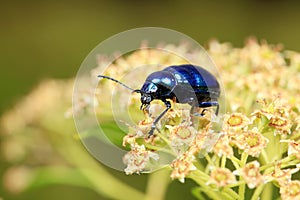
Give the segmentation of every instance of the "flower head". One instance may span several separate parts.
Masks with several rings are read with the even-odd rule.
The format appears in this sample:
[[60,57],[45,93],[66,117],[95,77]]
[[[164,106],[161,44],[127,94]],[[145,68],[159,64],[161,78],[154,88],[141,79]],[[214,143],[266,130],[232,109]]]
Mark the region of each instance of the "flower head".
[[153,123],[154,120],[151,118],[147,118],[147,119],[139,121],[137,126],[136,127],[136,135],[139,136],[144,136],[148,134],[151,129],[151,127]]
[[184,178],[192,171],[197,169],[196,168],[193,163],[195,161],[195,157],[193,155],[186,153],[176,159],[172,162],[171,166],[173,170],[170,176],[171,176],[172,179],[179,179],[179,181],[184,182]]
[[173,109],[171,109],[166,113],[165,118],[167,122],[168,125],[177,125],[179,124],[191,126],[192,122],[191,121],[191,116],[190,109],[191,111],[191,106],[187,104],[183,104],[177,103],[175,104],[173,104]]
[[238,174],[242,176],[247,184],[249,188],[254,188],[263,183],[264,181],[264,179],[259,170],[260,164],[260,163],[256,161],[251,161],[253,162],[248,163],[242,168],[241,169],[234,172],[234,174]]
[[288,151],[288,155],[295,155],[299,160],[300,158],[300,143],[292,140],[289,141]]
[[199,152],[203,147],[207,136],[207,132],[205,131],[201,131],[195,136],[194,140],[190,143],[190,147],[188,151],[189,153],[189,154],[193,155]]
[[270,119],[269,125],[270,127],[274,127],[276,129],[276,133],[280,133],[289,134],[291,133],[291,125],[292,125],[289,120],[283,117],[277,116],[272,116]]
[[[242,178],[242,184],[247,184],[250,188],[254,188],[267,181],[277,181],[280,187],[291,182],[291,174],[296,172],[300,166],[293,160],[285,160],[286,151],[290,155],[289,159],[299,158],[298,137],[299,128],[300,92],[298,85],[300,79],[299,72],[299,54],[282,52],[280,46],[267,44],[264,40],[261,44],[253,38],[248,40],[244,48],[234,48],[228,43],[222,44],[216,41],[211,42],[209,46],[210,53],[222,71],[221,75],[226,91],[226,95],[230,98],[229,109],[232,113],[217,116],[219,120],[223,118],[223,127],[213,128],[218,122],[213,119],[214,113],[209,108],[203,117],[195,116],[191,112],[191,106],[187,104],[182,104],[171,101],[171,108],[157,123],[153,137],[147,138],[148,134],[155,120],[165,108],[164,104],[160,101],[153,101],[146,111],[144,120],[139,121],[135,127],[131,127],[128,135],[123,138],[124,145],[129,144],[131,150],[124,158],[127,165],[126,174],[139,173],[147,170],[150,159],[157,158],[160,152],[166,153],[172,160],[169,165],[172,169],[171,177],[183,182],[186,177],[193,177],[197,172],[189,174],[193,170],[203,170],[208,173],[211,168],[210,176],[200,177],[211,183],[206,187],[223,187],[236,181],[234,174],[239,174]],[[144,46],[141,50],[134,52],[126,57],[120,58],[106,71],[107,75],[117,78],[142,64],[154,64],[159,63],[166,66],[186,63],[186,60],[159,50],[149,49]],[[281,145],[276,157],[283,166],[297,165],[298,168],[283,169],[278,165],[269,167],[276,152],[271,152],[272,148],[267,148],[268,140],[272,145],[278,142],[278,138],[288,140],[292,136],[294,140],[289,140],[288,145]],[[179,52],[189,58],[199,58],[199,51],[189,52],[187,46],[176,47],[172,45],[162,46],[174,52]],[[247,163],[247,159],[239,154],[252,156],[253,162]],[[130,105],[136,105],[140,100],[137,94]],[[195,107],[192,112],[201,112],[200,108]],[[228,160],[232,162],[233,166],[228,165]],[[202,158],[201,153],[208,154]],[[261,157],[267,164],[261,162]],[[263,150],[264,154],[258,159]],[[151,73],[152,69],[144,73]],[[234,151],[237,147],[240,151]],[[201,159],[207,159],[203,163]],[[233,173],[234,168],[238,169]]]
[[233,154],[233,150],[229,143],[229,139],[228,135],[224,134],[222,135],[221,135],[216,143],[213,148],[214,153],[220,157],[223,155],[227,157],[231,157]]
[[268,120],[267,122],[268,126],[275,129],[275,134],[290,134],[292,125],[290,118],[290,108],[289,108],[283,104],[282,99],[278,96],[269,103],[265,100],[259,101],[263,106],[264,107],[259,110],[254,111],[251,115],[254,117],[253,120],[257,119],[262,120],[262,117],[264,117]]
[[299,200],[300,198],[300,181],[298,180],[294,180],[296,181],[291,181],[286,183],[286,184],[281,186],[280,189],[281,198],[285,200]]
[[234,113],[230,114],[226,114],[224,118],[224,129],[241,129],[245,127],[249,124],[250,121],[244,114],[240,113]]
[[190,144],[194,138],[197,133],[196,129],[194,127],[185,125],[177,125],[179,126],[169,127],[169,128],[171,132],[170,135],[171,144],[173,148],[176,152],[179,155],[185,152],[190,146]]
[[229,184],[236,182],[236,180],[235,176],[229,169],[225,168],[216,168],[211,171],[210,178],[208,184],[214,184],[218,187],[223,187]]
[[128,165],[127,166],[125,170],[125,173],[128,174],[139,173],[147,169],[148,162],[151,158],[155,160],[158,160],[159,158],[158,154],[152,152],[148,150],[147,151],[144,145],[133,144],[135,145],[131,145],[131,151],[129,151],[123,158],[123,162]]
[[266,180],[270,181],[272,180],[276,180],[280,186],[284,186],[285,185],[289,182],[291,181],[292,175],[292,174],[297,172],[300,170],[297,168],[281,169],[281,164],[279,163],[275,165],[274,170],[272,173],[268,174],[265,175]]
[[268,141],[269,140],[259,133],[255,129],[253,130],[243,131],[242,134],[238,135],[230,141],[234,144],[240,149],[245,151],[248,154],[255,157],[259,156],[260,152],[267,146]]

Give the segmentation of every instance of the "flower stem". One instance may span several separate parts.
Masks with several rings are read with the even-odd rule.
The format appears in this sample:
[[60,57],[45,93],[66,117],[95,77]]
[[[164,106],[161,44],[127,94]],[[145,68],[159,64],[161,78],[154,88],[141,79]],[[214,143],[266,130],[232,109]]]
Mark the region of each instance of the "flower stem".
[[233,156],[231,156],[230,159],[237,170],[238,168],[239,170],[241,163],[241,161],[235,157]]
[[229,195],[235,199],[239,199],[239,195],[233,190],[230,188],[226,186],[225,188],[224,186],[224,192],[228,193]]
[[204,172],[207,174],[208,174],[211,166],[214,166],[214,164],[212,160],[208,154],[206,154],[205,157],[208,163],[206,167]]
[[230,184],[229,184],[226,186],[230,188],[238,186],[242,184],[245,184],[245,181],[237,181],[237,182]]
[[271,184],[266,184],[268,185],[264,185],[264,190],[262,190],[262,192],[261,199],[263,200],[267,200],[272,199],[273,191],[272,193],[273,187],[273,185]]
[[[296,157],[292,155],[287,157],[286,157],[283,159],[276,162],[282,163],[281,164],[281,166],[284,167],[290,166],[299,163],[299,160],[294,160],[295,158]],[[265,169],[265,173],[269,173],[274,170],[274,166],[275,164],[276,163],[272,162],[270,163],[269,163],[265,165],[260,167],[260,171],[264,171]]]
[[158,200],[163,200],[167,189],[167,187],[170,181],[169,175],[169,171],[168,171],[164,169],[155,172],[151,174],[148,180],[146,191],[146,195],[145,200],[157,199]]
[[[244,199],[245,195],[245,188],[246,184],[242,184],[239,186],[239,190],[238,191],[240,199]],[[248,155],[247,153],[243,152],[241,156],[241,167],[244,167],[247,161]],[[240,181],[243,181],[243,179],[241,175],[240,177]]]
[[259,199],[259,195],[260,195],[264,187],[264,184],[260,184],[255,190],[251,199],[252,200],[258,200]]
[[248,154],[244,152],[243,151],[241,158],[241,165],[242,163],[241,167],[243,167],[246,163],[248,158]]
[[[239,192],[239,199],[244,199],[245,192],[245,188],[246,184],[241,184],[239,187],[238,194]],[[244,181],[244,180],[240,175],[240,181]]]
[[171,143],[169,139],[167,139],[164,135],[159,132],[157,132],[157,135],[165,142],[170,146]]
[[269,163],[269,159],[267,154],[264,148],[261,153],[261,154],[263,161],[261,161],[265,164],[268,164]]
[[145,147],[150,150],[159,151],[167,153],[173,155],[171,156],[176,156],[173,151],[169,150],[170,149],[158,147],[147,143],[144,143]]
[[226,164],[226,160],[227,160],[226,156],[223,155],[221,161],[221,167],[224,168],[225,168]]

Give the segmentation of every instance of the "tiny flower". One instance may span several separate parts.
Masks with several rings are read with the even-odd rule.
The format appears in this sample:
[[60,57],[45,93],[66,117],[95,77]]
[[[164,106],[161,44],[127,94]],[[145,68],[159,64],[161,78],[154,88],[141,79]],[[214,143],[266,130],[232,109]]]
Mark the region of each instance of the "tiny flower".
[[286,123],[283,121],[289,116],[287,107],[283,106],[282,102],[281,102],[279,97],[277,97],[270,103],[269,103],[264,99],[256,102],[263,104],[263,108],[259,110],[254,111],[251,115],[257,118],[261,118],[263,116],[267,118],[268,120],[272,120],[271,125],[275,126],[281,126]]
[[181,119],[181,114],[179,110],[173,109],[171,109],[166,113],[165,118],[167,120],[167,124],[170,125],[177,125],[179,124],[181,120],[180,117]]
[[125,148],[126,144],[128,144],[132,145],[136,143],[135,139],[136,141],[136,135],[132,135],[128,134],[124,136],[123,139],[122,146],[124,146]]
[[236,182],[236,180],[235,176],[229,169],[225,168],[216,168],[211,171],[210,178],[208,182],[208,184],[214,184],[218,187],[223,187],[229,184]]
[[166,113],[165,117],[167,120],[168,125],[179,125],[177,124],[191,125],[191,116],[190,109],[191,111],[191,106],[187,104],[183,104],[177,103],[173,105],[173,109],[171,109]]
[[188,150],[189,154],[193,155],[197,153],[202,149],[204,148],[205,143],[207,140],[208,134],[209,136],[209,131],[208,127],[204,129],[199,131],[195,137],[194,136],[194,140],[190,143],[190,149]]
[[176,152],[179,155],[183,153],[188,149],[190,144],[194,138],[197,133],[197,132],[195,128],[191,126],[183,125],[174,126],[174,127],[166,125],[166,127],[170,129],[171,133],[170,134],[170,138],[171,144],[173,148]]
[[229,140],[228,135],[222,134],[224,135],[221,135],[216,143],[213,148],[214,153],[218,155],[220,158],[223,155],[227,157],[231,157],[233,154],[233,150],[231,146],[229,144]]
[[189,140],[193,139],[196,133],[197,133],[195,129],[196,128],[190,127],[192,126],[182,125],[178,125],[180,126],[176,126],[169,129],[171,129],[171,133],[170,138],[171,140],[175,138],[178,138],[182,140]]
[[288,182],[280,187],[280,190],[281,198],[285,200],[299,200],[300,198],[300,181],[298,180],[294,180],[296,181],[292,181]]
[[295,155],[299,160],[300,158],[300,143],[292,140],[290,142],[289,140],[288,155]]
[[135,144],[131,146],[131,151],[130,151],[124,156],[123,161],[127,166],[125,170],[124,170],[127,175],[129,174],[138,173],[142,172],[142,171],[146,170],[147,165],[150,158],[157,160],[159,159],[159,155],[150,151],[146,150],[144,145],[139,146],[138,144]]
[[277,131],[275,132],[289,134],[291,133],[291,124],[288,119],[284,118],[285,117],[276,116],[272,116],[269,123],[269,126],[274,127]]
[[255,110],[255,111],[251,113],[251,117],[252,116],[256,118],[262,118],[263,115],[265,117],[269,120],[275,115],[273,114],[268,111],[264,109],[259,109],[261,110]]
[[173,161],[171,165],[171,166],[173,169],[173,170],[170,176],[173,179],[179,179],[180,182],[184,182],[184,178],[192,171],[197,169],[196,168],[193,163],[193,162],[195,159],[195,157],[194,156],[187,153],[186,153],[181,156]]
[[260,173],[259,169],[260,165],[259,162],[255,161],[251,161],[253,162],[248,163],[242,168],[233,172],[235,174],[241,175],[243,177],[249,188],[251,188],[251,189],[256,187],[262,183],[264,182],[263,176]]
[[244,114],[240,113],[233,113],[231,114],[226,114],[224,118],[224,124],[226,130],[226,128],[233,129],[241,129],[245,127],[249,124],[250,121]]
[[275,180],[282,186],[287,184],[287,183],[291,181],[291,178],[292,174],[297,172],[300,170],[297,168],[285,169],[281,169],[280,166],[280,164],[277,164],[276,166],[275,164],[275,168],[273,172],[269,174],[266,174],[265,177],[268,181]]
[[242,134],[238,135],[230,141],[234,144],[240,149],[244,150],[246,153],[254,157],[255,157],[259,156],[260,152],[267,146],[268,141],[269,140],[259,133],[258,133],[256,129],[252,129],[254,130],[244,131]]
[[149,117],[144,120],[140,121],[139,121],[138,125],[136,127],[136,135],[140,136],[144,136],[148,134],[151,129],[151,127],[153,124],[153,119]]
[[246,46],[241,50],[241,53],[244,57],[244,59],[247,59],[253,69],[260,70],[268,70],[268,71],[276,69],[276,67],[280,66],[284,64],[284,60],[282,56],[279,52],[279,51],[281,47],[277,45],[277,46],[272,47],[274,46],[269,45],[264,41],[262,41],[260,45],[255,38],[250,38],[247,42]]
[[212,130],[208,130],[208,132],[205,139],[202,149],[206,151],[207,152],[212,152],[213,150],[214,145],[215,145],[218,140],[220,136],[220,133],[218,132],[216,132]]

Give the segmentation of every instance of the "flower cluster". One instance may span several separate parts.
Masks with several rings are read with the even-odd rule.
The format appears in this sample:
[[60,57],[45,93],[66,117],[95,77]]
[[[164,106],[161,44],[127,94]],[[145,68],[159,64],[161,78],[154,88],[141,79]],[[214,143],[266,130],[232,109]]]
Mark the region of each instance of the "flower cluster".
[[146,150],[144,145],[139,145],[136,143],[132,143],[130,152],[124,156],[124,163],[127,164],[127,168],[125,170],[126,174],[131,174],[134,172],[139,172],[145,169],[150,159],[151,158],[155,160],[159,159],[158,155],[148,150]]
[[[210,43],[208,51],[220,68],[222,80],[226,91],[228,110],[226,114],[219,116],[223,125],[220,130],[214,129],[215,120],[211,109],[201,117],[193,116],[188,105],[178,104],[172,104],[172,109],[161,119],[153,136],[148,139],[147,134],[155,118],[162,111],[155,108],[160,102],[154,102],[150,107],[145,119],[139,122],[130,132],[130,141],[126,135],[124,140],[131,145],[138,143],[153,153],[162,152],[169,154],[172,161],[168,166],[172,170],[171,179],[177,179],[183,182],[185,178],[192,178],[202,187],[201,192],[212,198],[224,197],[228,199],[245,198],[245,190],[253,190],[252,199],[257,199],[261,196],[267,196],[270,191],[264,189],[266,183],[272,182],[274,187],[279,187],[282,199],[300,199],[300,181],[292,179],[292,174],[298,174],[300,163],[300,127],[299,123],[300,101],[300,90],[297,84],[300,80],[300,65],[298,52],[283,51],[280,45],[274,46],[270,45],[265,42],[259,43],[251,37],[247,42],[245,47],[240,49],[234,48],[228,43],[222,44],[216,41]],[[129,164],[126,169],[130,168],[130,173],[139,173],[147,170]],[[134,147],[126,156],[134,154]],[[160,162],[161,157],[156,157],[156,162]],[[135,154],[140,155],[141,151]],[[147,159],[148,155],[143,158]]]
[[[147,118],[139,122],[136,126],[132,128],[128,135],[123,138],[123,146],[129,145],[131,149],[125,156],[127,167],[125,171],[128,174],[144,172],[150,169],[154,170],[150,163],[157,161],[154,165],[162,168],[163,163],[160,163],[159,152],[165,152],[173,160],[170,166],[174,169],[171,175],[172,178],[177,178],[183,181],[185,177],[189,174],[189,172],[196,169],[193,163],[195,160],[195,154],[200,152],[205,147],[204,142],[207,146],[210,141],[212,146],[216,142],[216,138],[212,138],[213,133],[208,133],[211,124],[206,117],[193,116],[190,112],[191,110],[191,106],[184,104],[173,104],[173,107],[159,122],[153,136],[148,137],[149,132],[155,118],[161,113],[161,109],[156,109],[152,107],[160,107],[158,101],[156,105],[155,102],[150,108],[147,114]],[[149,153],[153,154],[158,151],[155,157],[155,160],[149,160]],[[141,159],[145,161],[142,166],[139,161]],[[145,154],[145,147],[149,151]],[[128,160],[132,161],[128,165]]]
[[[153,122],[164,109],[164,103],[154,100],[145,114],[137,108],[140,106],[139,94],[132,95],[129,104],[131,117],[136,121],[136,125],[129,125],[128,134],[123,137],[123,147],[129,150],[122,160],[127,166],[125,170],[126,174],[150,172],[161,169],[169,170],[171,178],[183,182],[187,179],[192,179],[199,186],[194,194],[201,199],[267,199],[278,198],[295,200],[300,198],[300,86],[300,53],[283,49],[281,45],[271,45],[265,42],[259,42],[251,37],[242,48],[236,48],[228,43],[221,43],[215,40],[209,43],[207,50],[219,69],[220,82],[227,94],[221,106],[226,105],[226,112],[215,116],[215,108],[207,109],[203,116],[195,115],[188,104],[172,103],[172,107],[157,124],[153,136],[148,137]],[[62,114],[70,107],[73,81],[58,81],[51,80],[44,82],[12,109],[5,113],[1,119],[1,154],[4,162],[10,164],[3,177],[5,188],[13,192],[21,192],[35,183],[54,182],[58,180],[69,185],[71,180],[65,180],[61,174],[68,173],[66,177],[73,177],[73,180],[89,180],[75,184],[94,189],[100,193],[112,190],[103,177],[109,177],[114,184],[114,190],[120,193],[105,192],[113,199],[119,199],[118,194],[125,194],[135,199],[144,199],[140,192],[118,182],[104,170],[87,154],[83,153],[82,148],[77,140],[70,140],[70,133],[76,133],[72,120],[66,120]],[[178,46],[170,44],[161,45],[156,49],[142,45],[141,49],[122,57],[117,55],[114,63],[110,64],[109,60],[102,55],[99,58],[99,67],[91,72],[91,80],[98,83],[99,69],[111,65],[104,74],[120,80],[127,74],[127,79],[136,80],[127,82],[132,89],[141,85],[133,85],[143,83],[145,76],[158,67],[190,63],[201,63],[203,52],[192,49],[186,43]],[[111,105],[112,97],[110,92],[115,82],[104,80],[99,82],[98,89],[92,88],[86,91],[80,91],[75,99],[77,107],[66,112],[66,116],[72,116],[73,112],[95,112],[89,109],[94,107],[100,122],[112,118]],[[144,76],[138,76],[131,72],[143,66],[153,66],[143,68]],[[118,87],[116,93],[123,99],[125,93]],[[121,101],[118,106],[128,106],[128,101]],[[46,178],[43,182],[39,180],[39,175]],[[88,171],[75,169],[84,169],[89,166]]]

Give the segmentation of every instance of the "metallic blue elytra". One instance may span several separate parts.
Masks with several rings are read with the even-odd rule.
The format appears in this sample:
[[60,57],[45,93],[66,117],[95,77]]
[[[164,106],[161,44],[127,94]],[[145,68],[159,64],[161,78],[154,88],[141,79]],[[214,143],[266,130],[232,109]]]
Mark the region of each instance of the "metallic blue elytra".
[[141,89],[134,90],[117,80],[107,76],[99,75],[99,77],[106,78],[116,82],[133,91],[134,92],[141,93],[141,109],[145,110],[149,107],[150,103],[155,99],[161,100],[166,104],[166,108],[154,121],[150,131],[149,136],[153,135],[155,129],[158,122],[171,107],[170,99],[180,103],[187,103],[192,105],[192,109],[195,107],[199,107],[203,108],[215,106],[217,107],[216,112],[217,116],[219,108],[218,100],[220,93],[220,87],[218,82],[216,78],[209,72],[201,67],[189,64],[184,64],[186,65],[170,66],[160,71],[155,72],[149,75],[146,79]]

